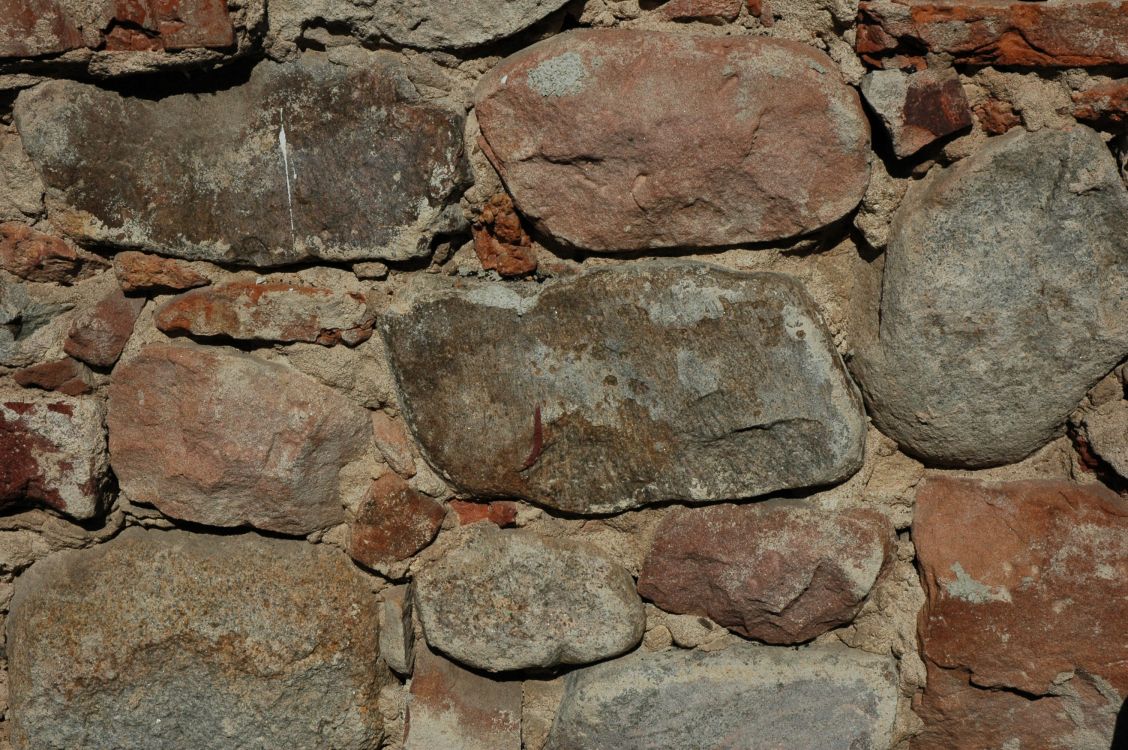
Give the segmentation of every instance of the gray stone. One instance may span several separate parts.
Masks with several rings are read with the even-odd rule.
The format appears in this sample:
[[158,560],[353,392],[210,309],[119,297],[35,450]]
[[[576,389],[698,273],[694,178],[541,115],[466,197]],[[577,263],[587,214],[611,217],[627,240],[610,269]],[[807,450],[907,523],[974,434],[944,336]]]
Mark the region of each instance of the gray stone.
[[1084,433],[1090,447],[1104,461],[1121,477],[1128,478],[1128,401],[1117,400],[1104,404],[1085,416],[1083,421]]
[[184,94],[157,100],[132,98],[76,82],[54,81],[21,93],[14,110],[26,150],[48,186],[48,205],[54,225],[75,239],[187,258],[266,266],[317,258],[332,260],[403,259],[427,255],[432,233],[454,227],[457,216],[451,205],[467,176],[461,143],[463,116],[422,101],[394,57],[377,53],[363,66],[344,67],[312,54],[290,64],[260,63],[245,84],[210,94]]
[[130,529],[115,540],[85,551],[63,553],[39,562],[18,579],[6,632],[10,661],[12,742],[16,750],[73,750],[78,747],[129,750],[261,750],[267,748],[372,750],[383,736],[376,694],[387,679],[378,665],[376,642],[378,604],[345,555],[329,548],[248,535],[227,537]]
[[805,750],[886,750],[890,747],[897,700],[897,678],[893,659],[839,647],[793,650],[737,644],[718,652],[683,651],[645,652],[577,671],[567,677],[564,697],[545,750],[720,750],[724,748],[801,748]]
[[982,467],[1018,461],[1062,432],[1064,422],[1088,389],[1128,353],[1128,197],[1108,148],[1094,131],[1079,125],[1068,131],[1012,132],[989,141],[979,152],[946,169],[935,169],[909,189],[895,217],[885,261],[879,314],[862,327],[851,367],[860,381],[875,424],[909,453],[935,466]]
[[542,538],[527,530],[502,530],[489,523],[463,526],[459,544],[416,576],[414,595],[428,644],[468,666],[492,672],[570,664],[585,664],[621,654],[639,644],[645,628],[644,609],[629,572],[590,547],[576,542]]
[[0,366],[20,367],[34,364],[51,355],[52,350],[58,353],[72,316],[66,315],[76,306],[72,300],[59,297],[47,285],[16,282],[0,276]]
[[388,666],[399,675],[411,675],[414,660],[414,631],[412,613],[412,599],[409,585],[400,585],[384,590],[381,604],[379,645],[381,655]]
[[774,273],[739,273],[700,263],[657,261],[603,269],[543,287],[465,282],[459,288],[437,287],[383,316],[382,323],[407,418],[429,461],[462,490],[477,497],[521,497],[577,514],[610,512],[667,500],[714,501],[840,481],[861,466],[865,426],[860,402],[811,299],[794,278]]

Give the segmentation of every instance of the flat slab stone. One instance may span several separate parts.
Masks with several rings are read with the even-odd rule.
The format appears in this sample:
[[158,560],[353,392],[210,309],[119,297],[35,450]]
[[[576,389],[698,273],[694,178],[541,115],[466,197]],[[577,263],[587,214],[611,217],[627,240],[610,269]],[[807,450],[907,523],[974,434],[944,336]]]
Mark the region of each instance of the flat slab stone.
[[459,49],[478,46],[505,38],[525,29],[563,7],[568,0],[464,0],[452,3],[448,0],[376,0],[373,7],[373,23],[383,36],[398,45],[428,49]]
[[668,500],[711,501],[759,495],[782,489],[832,483],[849,477],[861,466],[865,426],[860,402],[811,299],[793,277],[767,273],[742,273],[691,262],[647,262],[598,270],[530,294],[527,286],[470,282],[459,288],[438,285],[389,311],[381,320],[407,419],[430,462],[462,490],[473,496],[523,497],[551,507],[578,513],[606,513]]
[[428,644],[465,665],[490,672],[589,663],[621,654],[640,643],[645,627],[645,612],[629,572],[591,547],[575,542],[543,538],[524,530],[503,530],[485,522],[462,528],[458,545],[415,576],[414,596]]
[[505,59],[482,79],[475,93],[476,111],[487,152],[522,214],[543,232],[568,245],[601,252],[716,246],[777,240],[814,231],[845,216],[859,204],[868,183],[869,129],[856,92],[845,84],[828,56],[801,43],[757,37],[709,37],[617,29],[574,31],[554,36]]
[[890,747],[897,702],[897,678],[893,659],[839,647],[792,650],[739,644],[717,652],[671,650],[651,653],[642,652],[574,672],[567,677],[564,698],[548,739],[546,750],[720,750],[724,748],[802,748],[806,750],[886,750]]
[[18,579],[7,627],[11,707],[8,713],[15,750],[68,750],[94,746],[127,750],[248,750],[264,748],[367,750],[378,746],[383,731],[376,698],[387,674],[377,664],[378,602],[344,555],[330,548],[247,535],[221,536],[133,529],[111,541],[88,550],[57,554],[38,563]]
[[[346,67],[312,55],[288,64],[260,62],[245,84],[210,94],[185,94],[154,100],[125,97],[91,85],[56,80],[21,93],[14,110],[25,148],[46,182],[53,224],[77,240],[180,257],[261,266],[279,265],[312,258],[332,260],[403,259],[427,255],[432,232],[451,228],[452,212],[445,211],[467,177],[462,150],[462,116],[423,101],[391,56],[372,55],[370,65]],[[185,129],[185,122],[208,123],[206,128]]]
[[366,411],[334,390],[284,366],[225,349],[152,345],[117,369],[109,393],[109,442],[112,466],[123,491],[134,501],[152,504],[173,518],[222,527],[250,526],[281,533],[304,534],[345,521],[339,488],[341,468],[363,455],[371,440],[371,423]]
[[1068,131],[1013,132],[990,140],[979,152],[945,169],[935,169],[909,189],[894,218],[885,260],[879,316],[858,339],[851,367],[864,392],[874,424],[909,453],[933,465],[979,467],[1016,462],[1060,434],[1067,418],[1090,387],[1128,354],[1128,194],[1108,148],[1096,132],[1079,125]]

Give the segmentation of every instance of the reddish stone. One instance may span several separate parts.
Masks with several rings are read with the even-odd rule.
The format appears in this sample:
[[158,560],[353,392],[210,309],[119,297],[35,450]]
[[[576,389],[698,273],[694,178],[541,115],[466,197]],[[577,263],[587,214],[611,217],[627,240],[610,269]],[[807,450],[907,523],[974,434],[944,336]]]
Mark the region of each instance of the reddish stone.
[[758,18],[763,26],[770,27],[774,25],[774,18],[770,6],[769,0],[747,0],[748,9],[750,14]]
[[884,68],[886,57],[902,53],[917,54],[923,51],[948,54],[961,64],[1039,67],[1091,67],[1128,64],[1128,0],[1097,1],[1081,0],[1047,3],[1013,2],[1009,0],[940,0],[868,0],[861,3],[856,48],[866,62]]
[[930,677],[919,711],[927,725],[915,747],[1014,747],[1064,750],[1081,746],[1072,735],[1102,738],[1107,748],[1116,712],[1128,690],[1128,641],[1124,637],[1128,603],[1123,590],[1128,577],[1128,502],[1102,486],[1050,481],[993,484],[961,479],[930,479],[919,488],[912,530],[927,600],[919,621],[919,636]]
[[897,157],[905,158],[940,139],[971,126],[973,122],[969,106],[957,73],[950,68],[942,71],[930,70],[907,74],[892,70],[873,71],[864,77],[861,86],[862,95],[878,115],[892,141]]
[[392,419],[389,415],[380,411],[372,411],[372,423],[375,442],[387,464],[397,473],[406,479],[415,475],[416,468],[412,452],[412,440],[401,420]]
[[95,256],[80,252],[60,238],[36,230],[20,222],[8,222],[0,224],[0,269],[32,282],[51,282],[68,284],[89,276],[104,264]]
[[21,386],[38,388],[61,393],[72,396],[86,394],[92,391],[90,370],[82,363],[70,357],[66,357],[57,361],[35,365],[15,372],[13,378]]
[[659,15],[666,20],[675,21],[685,21],[709,19],[720,19],[726,21],[732,21],[736,19],[744,0],[671,0],[659,8]]
[[480,503],[456,499],[450,501],[450,505],[459,518],[460,525],[466,525],[483,521],[488,521],[502,528],[510,527],[516,525],[517,511],[517,506],[515,502],[509,501],[496,501],[485,503]]
[[801,643],[853,620],[886,565],[892,549],[893,530],[884,516],[869,510],[851,509],[838,513],[808,507],[797,503],[772,501],[753,505],[727,505],[675,510],[662,521],[638,580],[638,592],[662,609],[673,613],[704,615],[742,635],[773,644]]
[[344,344],[354,346],[368,339],[372,333],[374,318],[368,309],[365,297],[361,294],[340,292],[326,288],[277,283],[232,282],[185,293],[174,298],[158,309],[154,320],[158,328],[167,333],[184,333],[204,337],[220,336],[243,340],[262,340],[286,342],[308,342],[326,345]]
[[351,557],[365,566],[374,567],[406,559],[430,544],[437,534],[445,516],[445,509],[441,503],[413,489],[400,477],[392,472],[374,481],[351,526],[348,549]]
[[92,366],[106,368],[112,367],[120,356],[133,330],[137,318],[146,301],[141,298],[126,298],[120,289],[116,289],[92,308],[76,316],[63,347],[66,353]]
[[172,291],[181,291],[208,285],[210,280],[192,269],[188,264],[182,261],[134,251],[124,251],[115,255],[113,262],[115,273],[123,290],[127,292]]
[[1100,84],[1084,91],[1073,93],[1074,110],[1073,114],[1078,119],[1098,126],[1107,127],[1122,125],[1128,122],[1128,79],[1119,79]]
[[420,645],[417,649],[405,725],[404,750],[521,750],[521,732],[522,684],[519,680],[494,680],[466,670]]
[[1000,135],[1021,124],[1021,120],[1010,103],[996,99],[988,99],[974,107],[974,112],[980,124],[986,132],[995,135]]
[[493,196],[482,209],[477,222],[472,227],[475,251],[484,269],[497,271],[501,276],[509,277],[525,275],[536,270],[537,260],[530,238],[522,226],[511,199],[506,193],[500,193]]

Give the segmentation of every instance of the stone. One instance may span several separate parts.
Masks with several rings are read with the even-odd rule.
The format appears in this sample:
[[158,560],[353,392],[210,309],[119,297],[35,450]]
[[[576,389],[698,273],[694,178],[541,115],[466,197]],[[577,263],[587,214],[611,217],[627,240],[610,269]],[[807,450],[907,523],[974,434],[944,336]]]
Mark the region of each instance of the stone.
[[504,192],[493,196],[482,209],[478,219],[472,227],[475,252],[484,269],[497,271],[502,277],[513,277],[529,274],[536,270],[537,260],[531,239],[524,229],[512,203],[512,199]]
[[450,507],[455,511],[460,524],[464,525],[486,521],[502,528],[515,526],[517,519],[517,504],[511,501],[496,501],[483,503],[454,499],[449,502]]
[[0,387],[0,494],[0,508],[23,502],[30,502],[48,507],[80,520],[92,519],[101,513],[108,468],[103,410],[97,400]]
[[371,337],[373,321],[364,295],[321,287],[275,282],[230,282],[186,292],[164,303],[156,312],[155,323],[160,330],[170,334],[183,333],[199,337],[220,337],[244,340],[315,343],[330,346],[340,343],[355,346]]
[[[366,57],[368,65],[341,66],[311,54],[289,64],[259,63],[245,84],[205,95],[183,94],[155,100],[127,97],[89,85],[55,80],[20,93],[13,110],[27,153],[43,174],[53,224],[77,240],[185,258],[245,265],[276,266],[314,258],[326,260],[408,259],[427,255],[432,234],[456,226],[449,207],[467,175],[461,144],[463,116],[422,101],[400,66],[385,54]],[[208,128],[185,129],[184,122],[207,122]]]
[[1068,131],[1013,132],[989,140],[978,152],[945,169],[935,168],[909,188],[895,216],[885,256],[880,309],[867,326],[861,324],[850,365],[864,392],[874,424],[904,451],[934,466],[983,467],[1016,462],[1056,437],[1086,391],[1128,354],[1128,299],[1121,293],[1128,281],[1128,196],[1107,146],[1094,131],[1079,125]]
[[36,230],[21,222],[0,222],[0,269],[32,282],[50,282],[68,284],[87,278],[106,265],[101,259],[86,253],[82,253],[58,237]]
[[0,128],[0,221],[20,220],[41,214],[43,210],[43,198],[44,186],[35,166],[24,151],[20,138],[13,125],[6,128]]
[[182,291],[208,285],[210,280],[181,261],[134,251],[125,251],[115,254],[113,261],[114,271],[121,287],[127,293],[138,293],[176,291]]
[[[918,488],[912,535],[927,601],[919,621],[919,637],[930,678],[922,699],[925,730],[918,747],[999,747],[1059,749],[1109,747],[1116,715],[1128,693],[1128,642],[1121,636],[1128,617],[1128,602],[1122,594],[1128,575],[1128,502],[1101,485],[1080,485],[1062,481],[987,483],[969,479],[931,478]],[[988,691],[1010,695],[993,701]],[[1086,733],[1098,739],[1081,741],[1076,738]]]
[[13,373],[13,378],[17,384],[23,387],[33,387],[56,392],[71,396],[83,395],[92,392],[93,374],[84,364],[70,357],[24,368]]
[[125,750],[160,747],[169,750],[247,750],[264,747],[366,749],[378,746],[383,733],[376,698],[388,672],[379,669],[376,642],[378,605],[368,587],[346,558],[326,547],[250,535],[220,536],[132,528],[111,541],[88,550],[62,553],[37,563],[18,580],[6,631],[10,663],[12,740],[16,750],[70,750],[95,744]]
[[357,263],[353,267],[354,274],[360,279],[375,280],[383,280],[387,278],[389,274],[389,269],[386,264],[376,261]]
[[371,414],[374,439],[377,447],[388,466],[402,477],[411,478],[417,473],[412,448],[412,439],[402,421],[391,417],[383,411],[375,410]]
[[371,425],[366,411],[331,389],[287,367],[226,349],[151,345],[117,370],[109,391],[109,440],[111,463],[124,493],[133,501],[155,505],[163,514],[187,521],[221,527],[249,526],[277,533],[303,535],[345,521],[339,488],[341,469],[364,454],[371,441]]
[[489,672],[589,663],[624,653],[640,643],[645,628],[645,613],[629,572],[592,547],[579,542],[542,538],[527,530],[501,530],[489,523],[462,527],[458,545],[415,576],[415,601],[428,644],[465,665]]
[[496,681],[464,669],[423,647],[419,651],[411,685],[406,722],[405,750],[521,750],[521,720],[522,692],[520,680]]
[[1128,401],[1116,400],[1102,405],[1084,417],[1083,424],[1085,438],[1090,448],[1121,477],[1128,478]]
[[924,52],[946,55],[959,64],[1048,68],[1096,67],[1128,64],[1128,1],[1092,2],[1083,0],[1043,3],[1014,3],[1005,0],[864,0],[860,5],[855,49],[866,62],[881,68],[885,58],[902,54],[919,55]]
[[1022,120],[1014,109],[1011,103],[994,98],[987,98],[973,109],[981,127],[988,133],[994,135],[1000,135],[1021,124]]
[[674,21],[716,20],[731,21],[736,19],[745,0],[669,0],[658,9],[658,15],[665,20]]
[[394,473],[388,473],[374,481],[350,525],[348,552],[353,559],[367,567],[374,568],[409,558],[432,542],[440,529],[446,514],[443,504],[412,488],[400,477]]
[[844,217],[859,204],[868,182],[869,128],[856,92],[842,82],[837,66],[824,54],[802,43],[758,37],[705,37],[621,29],[572,31],[551,37],[504,60],[481,80],[474,96],[485,152],[497,169],[522,216],[543,233],[568,246],[599,252],[623,252],[662,248],[684,249],[773,241],[813,232]]
[[543,286],[464,281],[453,287],[441,280],[383,316],[380,323],[401,393],[404,414],[429,461],[466,495],[479,499],[522,498],[573,513],[608,513],[667,500],[711,501],[755,496],[789,488],[835,483],[861,467],[865,428],[861,405],[816,308],[798,281],[780,274],[735,272],[700,263],[654,261],[605,268]]
[[74,302],[70,295],[60,296],[61,289],[52,285],[27,283],[10,280],[0,273],[0,367],[26,367],[58,356],[59,345],[65,337],[72,316],[66,314],[74,308]]
[[1072,96],[1074,104],[1073,116],[1080,120],[1099,127],[1117,127],[1128,123],[1128,77],[1095,85],[1083,91],[1074,92]]
[[793,650],[737,644],[719,652],[683,651],[642,652],[571,673],[566,679],[564,697],[545,750],[600,750],[613,747],[634,750],[689,750],[693,748],[800,748],[807,750],[884,750],[892,745],[897,696],[896,670],[892,659],[842,647]]
[[894,152],[900,158],[908,157],[940,139],[970,127],[973,123],[971,111],[958,74],[951,68],[940,71],[931,68],[908,75],[896,70],[871,71],[862,79],[860,90],[864,99],[876,112],[892,141]]
[[512,36],[564,7],[568,0],[472,0],[468,2],[451,3],[445,0],[377,0],[373,6],[374,15],[373,22],[383,36],[397,45],[427,49],[461,49],[479,46]]
[[67,354],[94,367],[109,368],[116,363],[132,333],[137,319],[145,303],[144,298],[126,298],[120,289],[116,289],[90,309],[80,312],[73,321],[63,348]]
[[122,2],[118,0],[96,0],[80,3],[69,0],[0,0],[0,57],[26,58],[47,56],[82,48],[116,51],[160,50],[181,50],[199,47],[226,48],[234,43],[234,28],[224,0],[142,0],[138,2]]
[[892,527],[882,514],[862,508],[833,512],[802,505],[801,501],[771,501],[752,505],[720,505],[703,508],[678,508],[663,519],[639,576],[638,593],[668,613],[702,615],[743,636],[774,644],[802,643],[853,620],[891,559],[894,535]]
[[390,669],[402,676],[409,676],[412,672],[414,661],[414,630],[412,614],[413,608],[409,584],[390,587],[382,593],[379,640],[380,654]]

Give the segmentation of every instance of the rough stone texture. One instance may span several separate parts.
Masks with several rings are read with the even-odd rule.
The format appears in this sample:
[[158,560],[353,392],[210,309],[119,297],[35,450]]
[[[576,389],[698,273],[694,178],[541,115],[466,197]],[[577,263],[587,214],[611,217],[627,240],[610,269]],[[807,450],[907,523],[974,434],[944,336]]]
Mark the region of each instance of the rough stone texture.
[[[43,173],[53,222],[71,237],[186,258],[271,266],[312,258],[336,260],[403,259],[427,255],[432,232],[452,227],[451,211],[443,211],[466,177],[461,146],[462,116],[423,102],[396,62],[384,55],[372,55],[366,65],[342,66],[312,54],[290,64],[259,63],[246,84],[207,95],[184,94],[153,101],[127,97],[79,83],[57,80],[21,93],[15,105],[16,120],[29,155]],[[185,129],[184,122],[207,122],[207,129]]]
[[58,351],[61,341],[65,336],[70,318],[67,314],[74,306],[74,302],[55,293],[58,289],[46,284],[28,284],[11,281],[0,273],[0,365],[11,367],[22,367],[34,364],[47,357],[56,358],[63,352]]
[[22,220],[26,217],[35,216],[42,212],[44,187],[37,170],[24,151],[21,140],[13,126],[6,128],[0,128],[0,220]]
[[91,308],[81,313],[75,317],[63,347],[67,354],[94,367],[109,368],[116,363],[133,331],[135,323],[145,303],[143,298],[126,298],[120,289],[116,289]]
[[564,6],[568,0],[475,0],[453,3],[448,0],[376,0],[373,7],[374,15],[373,22],[384,37],[397,44],[425,49],[458,49],[478,46],[510,36],[528,27]]
[[495,681],[466,670],[423,647],[419,650],[412,682],[406,724],[405,750],[521,750],[521,681]]
[[402,421],[391,417],[382,411],[373,411],[371,417],[374,439],[377,447],[385,461],[395,472],[406,478],[416,475],[416,467],[412,450],[413,442]]
[[67,750],[93,746],[126,750],[160,747],[170,750],[247,750],[265,748],[367,750],[377,746],[383,731],[375,700],[386,673],[377,668],[377,602],[344,557],[325,548],[249,535],[224,537],[131,529],[115,540],[91,550],[61,554],[39,563],[19,580],[7,628],[11,680],[13,741],[16,750]]
[[99,258],[79,251],[59,238],[32,228],[21,222],[0,223],[0,269],[32,282],[51,282],[69,284],[88,277],[106,264]]
[[1089,447],[1121,477],[1128,478],[1128,401],[1116,400],[1104,404],[1085,416],[1083,422],[1084,434]]
[[1044,3],[1028,3],[1003,0],[866,0],[861,3],[855,49],[870,63],[881,66],[883,57],[904,53],[915,55],[927,52],[949,55],[957,63],[1002,66],[1059,67],[1091,67],[1128,64],[1128,2],[1117,0],[1102,2],[1086,0],[1066,0]]
[[[1128,611],[1123,582],[1128,579],[1128,503],[1102,486],[1049,481],[990,484],[960,479],[930,479],[918,491],[913,533],[927,599],[919,624],[923,655],[930,667],[929,686],[923,697],[922,715],[927,726],[918,748],[1007,746],[1022,749],[1108,748],[1115,716],[1128,692],[1128,642],[1122,637]],[[1005,699],[984,694],[991,690],[1011,692]]]
[[897,699],[896,671],[892,659],[843,648],[788,650],[739,644],[719,652],[681,651],[642,653],[574,672],[566,680],[565,696],[547,742],[547,750],[689,750],[699,748],[800,748],[807,750],[884,750],[890,746]]
[[670,613],[703,615],[742,635],[773,644],[801,643],[853,620],[891,557],[894,531],[885,517],[875,511],[852,509],[836,513],[804,506],[797,501],[776,501],[748,506],[723,505],[675,511],[666,516],[656,533],[656,540],[645,560],[638,582],[639,594]]
[[464,525],[486,521],[503,528],[516,525],[517,515],[517,504],[510,501],[497,501],[486,503],[482,503],[460,500],[451,500],[449,504],[458,517],[460,525]]
[[460,543],[439,560],[426,568],[415,577],[415,599],[428,644],[466,665],[491,672],[571,664],[585,664],[621,654],[639,644],[645,627],[644,609],[629,572],[593,548],[577,542],[542,538],[525,530],[501,530],[490,524],[475,524],[461,529]]
[[95,0],[91,3],[72,0],[0,0],[0,57],[36,57],[60,53],[79,48],[104,49],[113,51],[140,50],[177,50],[198,47],[224,48],[234,44],[234,28],[224,0],[141,0],[137,3],[118,0]]
[[745,0],[671,0],[661,6],[658,12],[659,16],[667,20],[676,21],[704,20],[717,19],[727,21],[735,20]]
[[483,208],[473,227],[474,249],[484,269],[497,271],[503,277],[524,275],[536,271],[537,261],[531,239],[525,230],[509,196],[503,192],[493,196]]
[[116,371],[109,398],[110,458],[123,491],[133,500],[152,504],[171,517],[222,527],[251,526],[280,533],[304,534],[342,522],[345,516],[339,498],[339,472],[349,462],[360,457],[372,439],[368,414],[334,391],[286,367],[222,349],[152,345]]
[[464,491],[475,496],[521,497],[575,513],[608,512],[671,499],[703,501],[753,496],[781,489],[836,482],[853,474],[861,464],[865,430],[860,403],[811,300],[796,280],[779,274],[743,274],[703,264],[660,261],[599,270],[546,287],[535,297],[511,285],[480,283],[426,293],[381,321],[401,392],[405,414],[430,461]]
[[107,472],[106,439],[102,406],[96,400],[44,394],[34,391],[6,388],[0,392],[0,506],[29,501],[49,507],[79,519],[91,519],[102,511],[102,494]]
[[1117,127],[1128,123],[1128,78],[1104,82],[1073,94],[1074,107],[1073,114],[1077,119],[1102,127]]
[[188,292],[166,302],[156,313],[155,321],[158,328],[167,333],[186,333],[195,336],[287,342],[304,342],[332,345],[340,343],[355,345],[371,337],[373,318],[363,295],[319,287],[282,283],[230,282]]
[[935,169],[909,189],[895,217],[884,266],[879,322],[861,336],[851,367],[860,381],[875,424],[905,450],[933,464],[976,467],[1015,462],[1054,438],[1085,392],[1128,353],[1128,300],[1123,293],[1128,277],[1128,195],[1106,146],[1095,132],[1079,125],[1070,131],[1012,132],[989,141],[979,152],[946,169]]
[[184,262],[134,251],[123,251],[114,256],[113,267],[121,288],[127,293],[161,291],[181,291],[207,285],[211,282],[207,277],[197,272]]
[[413,608],[409,585],[400,585],[386,589],[382,594],[380,621],[379,648],[381,656],[390,669],[401,675],[411,675],[414,661],[414,631],[412,614]]
[[971,126],[973,122],[971,112],[957,73],[950,68],[942,71],[926,70],[909,75],[896,71],[873,71],[863,78],[860,89],[863,97],[878,115],[892,141],[895,154],[901,158],[907,157],[940,139]]
[[84,364],[70,357],[25,368],[13,373],[13,378],[18,385],[25,387],[33,387],[73,396],[81,395],[91,392],[93,379],[91,371]]
[[654,248],[688,248],[774,240],[810,232],[840,219],[860,203],[868,178],[869,131],[856,92],[844,85],[831,59],[801,43],[749,37],[700,37],[628,30],[597,30],[562,33],[509,57],[483,78],[476,91],[476,112],[487,151],[522,214],[555,240],[587,250],[618,252]]
[[446,514],[443,505],[412,488],[400,477],[392,472],[374,481],[350,525],[348,552],[353,559],[369,567],[375,567],[409,558],[432,542],[437,534]]

